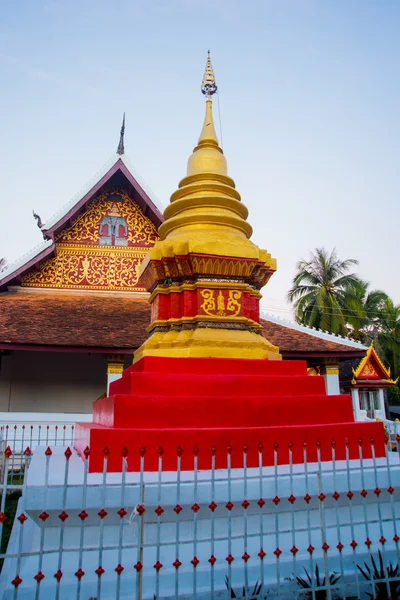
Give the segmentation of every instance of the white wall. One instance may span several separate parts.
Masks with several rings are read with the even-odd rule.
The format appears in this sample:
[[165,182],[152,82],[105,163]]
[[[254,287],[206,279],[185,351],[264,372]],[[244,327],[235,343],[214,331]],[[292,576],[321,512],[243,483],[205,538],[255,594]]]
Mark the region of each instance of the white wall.
[[92,409],[92,402],[106,391],[106,360],[104,355],[79,353],[53,352],[16,351],[1,357],[0,376],[0,411],[8,411],[84,413],[90,413]]

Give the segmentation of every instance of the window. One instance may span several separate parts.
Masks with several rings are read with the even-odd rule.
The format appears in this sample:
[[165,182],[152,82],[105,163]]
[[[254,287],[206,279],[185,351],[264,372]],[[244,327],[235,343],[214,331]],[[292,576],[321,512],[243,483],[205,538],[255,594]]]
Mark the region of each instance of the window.
[[378,390],[365,390],[359,389],[359,399],[360,409],[366,411],[367,417],[371,418],[375,418],[375,411],[380,410],[379,395]]

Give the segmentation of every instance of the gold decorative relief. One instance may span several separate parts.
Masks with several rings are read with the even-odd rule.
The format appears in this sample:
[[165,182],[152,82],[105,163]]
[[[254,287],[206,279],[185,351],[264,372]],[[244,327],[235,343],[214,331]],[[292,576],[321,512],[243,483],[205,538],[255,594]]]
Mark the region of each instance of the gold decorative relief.
[[216,307],[214,297],[214,290],[211,290],[207,289],[205,290],[201,290],[201,295],[204,299],[204,301],[201,307],[206,314],[212,315],[216,309]]
[[232,277],[250,277],[257,264],[256,261],[245,261],[241,259],[227,259],[219,257],[209,256],[194,256],[191,257],[193,265],[194,271],[201,274],[209,274]]
[[97,195],[88,205],[86,211],[75,219],[71,226],[64,229],[56,238],[55,256],[49,259],[33,271],[23,277],[21,286],[29,287],[95,289],[128,291],[132,290],[144,291],[144,287],[137,287],[140,267],[148,248],[152,247],[158,238],[156,227],[143,213],[139,207],[123,189],[114,188]]
[[375,377],[379,377],[379,376],[376,371],[373,367],[370,362],[367,362],[364,366],[360,375],[362,377],[372,376]]
[[63,288],[116,290],[123,291],[140,291],[144,288],[138,288],[137,285],[141,263],[146,253],[131,248],[99,249],[89,246],[64,246],[60,244],[56,246],[56,255],[45,262],[38,271],[33,271],[24,276],[21,285],[27,287]]
[[241,308],[241,303],[238,302],[242,295],[242,292],[235,290],[229,291],[227,306],[227,310],[233,312],[235,317],[240,312]]
[[240,313],[242,306],[239,300],[242,296],[242,292],[238,290],[229,290],[226,298],[223,290],[204,289],[199,292],[204,299],[204,301],[201,305],[201,309],[208,315],[213,316],[227,316],[231,317],[236,316]]
[[[157,229],[150,219],[145,216],[139,207],[124,190],[117,188],[109,190],[98,195],[89,203],[86,211],[77,217],[70,227],[62,231],[56,239],[57,242],[66,243],[76,242],[90,244],[99,244],[101,235],[100,226],[104,217],[118,217],[121,221],[126,223],[126,229],[123,233],[128,245],[136,245],[148,247],[152,247],[158,238]],[[121,201],[116,201],[116,198],[121,198]]]
[[223,295],[222,290],[219,290],[217,300],[217,307],[218,309],[217,314],[221,316],[223,316],[226,314],[225,311],[225,300]]

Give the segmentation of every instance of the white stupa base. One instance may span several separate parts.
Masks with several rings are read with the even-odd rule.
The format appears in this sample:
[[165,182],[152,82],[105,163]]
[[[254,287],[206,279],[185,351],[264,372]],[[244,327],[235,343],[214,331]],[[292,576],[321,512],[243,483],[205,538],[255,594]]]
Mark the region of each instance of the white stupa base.
[[[1,575],[0,596],[3,600],[14,598],[15,589],[11,582],[18,573],[23,580],[18,589],[18,600],[30,600],[36,597],[38,587],[34,577],[40,569],[46,576],[40,584],[40,598],[65,600],[96,598],[111,600],[118,598],[151,600],[158,590],[158,598],[175,598],[177,589],[180,598],[194,598],[194,577],[197,598],[226,597],[225,577],[230,576],[233,588],[241,587],[247,579],[250,586],[263,580],[271,595],[280,586],[281,596],[285,585],[289,593],[294,584],[284,580],[300,572],[303,566],[313,573],[316,564],[330,572],[337,571],[343,575],[341,581],[355,581],[355,563],[362,565],[369,555],[364,542],[368,536],[372,541],[371,550],[372,555],[383,549],[386,562],[399,560],[394,540],[393,511],[400,511],[397,490],[391,497],[386,491],[390,484],[395,488],[400,487],[399,456],[393,452],[390,456],[391,483],[384,459],[377,459],[378,470],[374,470],[372,459],[363,461],[363,481],[359,461],[351,461],[350,485],[355,498],[348,500],[348,472],[344,461],[336,461],[334,478],[331,463],[308,464],[306,477],[303,465],[287,466],[279,467],[276,478],[272,467],[262,469],[263,487],[261,494],[259,469],[247,469],[245,488],[243,468],[232,470],[229,483],[227,470],[216,470],[213,496],[210,470],[199,472],[196,493],[192,472],[181,472],[178,498],[177,473],[162,473],[162,486],[158,486],[158,473],[144,473],[144,489],[139,486],[140,474],[128,473],[123,487],[121,474],[108,474],[104,486],[102,474],[89,474],[84,486],[84,464],[74,452],[70,459],[68,469],[68,486],[65,488],[65,447],[55,447],[50,460],[47,486],[45,448],[39,446],[34,453],[17,514],[24,512],[29,518],[22,526],[15,520],[7,554],[16,556],[6,558]],[[135,512],[135,507],[144,501],[146,510],[142,518]],[[133,567],[139,558],[143,565],[140,578]],[[159,522],[154,510],[159,504],[165,509]],[[53,575],[59,568],[63,574],[59,586]],[[159,560],[162,564],[157,583],[156,571],[153,566]],[[376,487],[376,475],[382,494],[378,497],[372,492]],[[63,525],[58,516],[63,510],[69,515]],[[79,582],[75,574],[80,566],[85,574]],[[123,506],[128,514],[121,520],[117,512]],[[97,514],[102,508],[109,513],[102,521]],[[50,517],[43,523],[39,516],[44,509]],[[262,512],[257,503],[261,495],[266,502]],[[78,515],[83,509],[89,514],[83,523]],[[137,549],[142,531],[144,545],[142,553]],[[258,555],[261,545],[267,554],[262,562]],[[178,556],[182,564],[178,570],[171,564]],[[119,563],[125,568],[119,577],[114,569]],[[218,506],[213,514],[208,506],[213,499]],[[200,562],[195,570],[190,562],[195,555]],[[196,516],[191,507],[195,502],[201,507]],[[178,518],[173,508],[178,504],[183,508]],[[100,578],[95,572],[100,564],[105,571]],[[217,560],[212,568],[208,560],[213,553]],[[229,565],[225,558],[230,552],[235,560]],[[364,501],[359,492],[364,488],[369,492]],[[327,497],[322,503],[317,497],[322,490]],[[336,548],[339,538],[344,547],[340,554]],[[359,543],[354,552],[350,545],[353,538]],[[336,502],[331,496],[336,490],[341,496]],[[321,547],[325,541],[331,548],[325,553]],[[278,560],[274,553],[277,547],[283,551]],[[245,551],[251,556],[246,564],[242,558]],[[308,505],[303,499],[307,492],[312,498]],[[241,505],[245,498],[250,504],[246,511]],[[230,512],[225,506],[229,499],[234,505]],[[294,556],[290,551],[294,544],[299,550]],[[379,540],[383,534],[387,541],[383,547]],[[315,549],[311,556],[307,549],[311,543]],[[297,498],[294,503],[287,501],[291,494]],[[137,595],[137,586],[141,586],[142,596]],[[272,501],[277,495],[280,500],[277,505]]]

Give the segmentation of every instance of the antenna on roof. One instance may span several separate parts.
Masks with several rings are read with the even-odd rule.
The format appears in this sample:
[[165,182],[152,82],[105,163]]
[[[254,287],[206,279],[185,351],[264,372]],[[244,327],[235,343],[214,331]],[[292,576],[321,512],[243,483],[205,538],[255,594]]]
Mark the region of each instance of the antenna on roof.
[[117,154],[122,155],[124,154],[124,143],[125,123],[125,111],[123,114],[123,119],[121,128],[120,133],[120,138],[117,150]]

